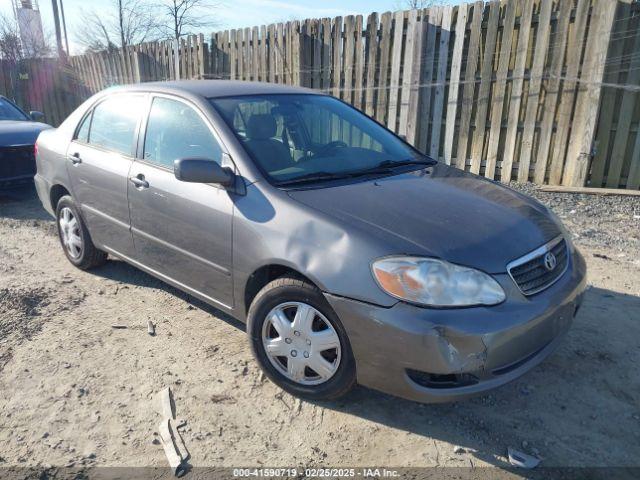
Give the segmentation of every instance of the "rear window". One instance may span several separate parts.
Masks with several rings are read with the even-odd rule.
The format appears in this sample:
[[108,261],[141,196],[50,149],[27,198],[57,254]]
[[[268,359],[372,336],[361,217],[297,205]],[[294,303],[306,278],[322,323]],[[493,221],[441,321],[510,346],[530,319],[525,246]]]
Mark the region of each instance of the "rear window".
[[23,112],[10,102],[4,98],[0,98],[0,120],[15,120],[24,121],[28,120],[28,119]]

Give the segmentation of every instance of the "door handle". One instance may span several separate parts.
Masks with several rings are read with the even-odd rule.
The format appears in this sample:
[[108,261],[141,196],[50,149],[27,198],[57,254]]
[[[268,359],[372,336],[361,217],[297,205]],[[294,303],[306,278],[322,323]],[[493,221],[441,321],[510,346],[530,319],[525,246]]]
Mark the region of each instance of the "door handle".
[[79,153],[75,152],[75,153],[68,155],[69,160],[75,165],[82,163],[82,160]]
[[135,187],[140,189],[149,187],[149,183],[144,179],[144,175],[140,174],[139,175],[132,177],[129,178],[129,180]]

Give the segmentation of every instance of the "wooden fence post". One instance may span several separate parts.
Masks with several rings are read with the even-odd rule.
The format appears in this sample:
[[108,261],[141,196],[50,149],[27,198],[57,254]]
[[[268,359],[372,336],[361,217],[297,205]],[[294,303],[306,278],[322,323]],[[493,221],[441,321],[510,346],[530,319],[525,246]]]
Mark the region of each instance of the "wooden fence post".
[[[585,50],[585,56],[580,80],[583,84],[577,96],[576,109],[572,126],[562,183],[568,186],[584,186],[586,182],[599,107],[603,76],[610,34],[616,9],[617,2],[613,0],[602,0],[595,3],[591,15],[591,24]],[[636,44],[636,52],[640,50],[640,35]],[[636,75],[636,79],[640,79],[640,75]]]
[[541,89],[543,72],[548,53],[551,26],[550,24],[553,2],[543,0],[538,18],[538,23],[537,38],[533,60],[533,65],[531,70],[527,105],[521,142],[521,146],[519,159],[518,178],[518,182],[526,182],[529,178],[530,168],[533,149],[535,130],[539,104],[539,96]]
[[[607,173],[607,178],[605,186],[609,188],[617,188],[621,182],[622,171],[625,160],[625,156],[627,149],[627,145],[630,134],[631,125],[636,108],[636,104],[638,93],[630,89],[625,89],[622,94],[620,107],[616,112],[617,122],[615,133],[612,137],[613,144],[610,156],[610,160]],[[631,56],[625,81],[628,86],[632,86],[640,84],[640,45],[640,33],[636,32],[636,36],[633,43],[633,53]],[[637,157],[637,150],[634,149],[636,156],[631,158],[632,164],[640,162],[640,158]]]
[[[601,105],[599,116],[597,134],[595,141],[596,149],[595,155],[592,160],[590,180],[590,187],[602,187],[609,149],[609,147],[613,140],[612,130],[619,112],[616,106],[619,89],[609,87],[605,87],[601,99]],[[608,58],[604,76],[604,82],[613,84],[624,82],[625,78],[623,66],[628,57],[625,53],[626,39],[630,22],[633,17],[630,4],[626,3],[619,6],[617,19],[611,33],[613,37],[609,50]]]
[[436,86],[434,95],[431,138],[429,150],[429,155],[435,159],[439,159],[440,144],[441,138],[442,116],[444,104],[444,100],[445,86],[448,62],[449,43],[451,35],[451,28],[453,11],[453,7],[449,6],[444,6],[442,13],[442,19],[440,25],[440,36],[438,54],[438,64],[436,76]]
[[402,60],[401,56],[404,27],[405,12],[399,11],[394,13],[393,32],[393,40],[392,49],[390,55],[391,72],[390,76],[389,93],[389,102],[387,122],[387,127],[391,130],[395,132],[397,131],[399,95],[400,95],[400,84]]
[[[427,34],[427,9],[419,10],[420,18],[416,20],[413,36],[415,34],[415,44],[413,48],[413,55],[411,59],[411,66],[409,84],[410,91],[408,96],[406,138],[408,142],[417,147],[420,129],[420,108],[422,104],[422,96],[427,94],[421,84],[424,80],[423,75],[424,71],[423,64],[425,60],[423,53],[423,49]],[[407,57],[405,55],[405,62]]]
[[520,19],[520,23],[516,53],[515,67],[512,72],[513,79],[510,95],[510,104],[508,114],[508,121],[504,149],[502,156],[501,173],[500,178],[502,182],[510,182],[512,175],[512,171],[516,149],[516,144],[520,114],[520,109],[522,101],[525,69],[528,56],[530,31],[534,4],[534,0],[524,0],[523,10]]
[[463,93],[461,101],[461,107],[460,122],[456,155],[456,166],[461,169],[465,169],[466,164],[470,130],[474,99],[474,93],[476,89],[476,74],[478,61],[484,3],[481,1],[477,1],[472,5],[473,11],[469,43],[467,54],[467,60],[464,80]]
[[181,56],[180,43],[177,39],[172,42],[173,59],[174,65],[174,79],[178,81],[181,77]]
[[[380,57],[378,71],[379,71],[376,96],[375,115],[376,120],[382,124],[386,124],[387,104],[389,96],[387,87],[388,85],[388,77],[390,57],[390,47],[392,23],[392,12],[386,12],[381,15],[380,26]],[[372,72],[368,75],[375,77],[375,73]],[[370,33],[373,35],[377,34],[377,27],[375,32]],[[373,85],[367,88],[375,88]],[[373,96],[373,92],[369,94]]]
[[487,116],[489,104],[489,99],[492,83],[492,79],[494,60],[494,55],[496,48],[500,10],[500,2],[496,0],[489,3],[489,11],[487,27],[487,32],[482,53],[483,57],[480,73],[481,79],[478,94],[475,121],[476,125],[471,148],[471,164],[470,171],[476,174],[480,173],[482,157],[485,143]]
[[465,41],[465,37],[468,9],[468,4],[462,4],[457,7],[457,12],[456,27],[454,39],[454,46],[451,61],[451,65],[447,106],[446,113],[444,149],[444,161],[447,165],[451,164],[457,112],[463,49]]
[[402,82],[400,96],[400,114],[398,126],[398,133],[404,136],[412,144],[415,139],[415,122],[417,118],[417,111],[419,92],[418,86],[421,67],[421,59],[419,55],[416,56],[416,52],[421,50],[422,42],[422,19],[418,20],[418,10],[411,10],[407,16],[407,29],[405,42],[403,65]]
[[133,54],[133,83],[141,83],[142,79],[144,78],[144,74],[141,70],[142,66],[142,57],[141,59],[142,54],[138,51],[134,51]]
[[487,149],[487,156],[484,176],[488,178],[493,179],[495,175],[501,132],[503,109],[506,91],[506,85],[509,65],[510,61],[517,4],[516,0],[508,0],[507,2],[499,53],[496,48],[496,55],[498,55],[498,69],[496,75],[496,82],[492,98],[490,128]]
[[[578,0],[575,17],[575,21],[570,30],[567,47],[567,65],[565,71],[557,117],[555,138],[548,172],[550,184],[556,185],[561,183],[563,169],[567,151],[567,141],[571,124],[571,114],[574,106],[579,68],[581,55],[573,53],[581,50],[584,44],[583,40],[585,35],[589,14],[590,0]],[[601,0],[595,3],[607,2],[616,0]]]

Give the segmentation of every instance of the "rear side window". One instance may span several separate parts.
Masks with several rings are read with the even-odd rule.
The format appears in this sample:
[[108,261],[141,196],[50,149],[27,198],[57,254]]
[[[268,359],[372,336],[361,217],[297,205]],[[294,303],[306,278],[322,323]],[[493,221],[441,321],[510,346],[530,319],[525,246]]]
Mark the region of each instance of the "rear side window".
[[182,158],[202,158],[211,160],[221,163],[222,149],[209,128],[197,111],[183,102],[162,97],[156,97],[153,101],[146,129],[144,151],[144,160],[172,169],[174,160]]
[[89,144],[126,155],[132,156],[134,140],[137,126],[144,103],[144,97],[139,95],[115,95],[96,105],[94,109],[88,139]]

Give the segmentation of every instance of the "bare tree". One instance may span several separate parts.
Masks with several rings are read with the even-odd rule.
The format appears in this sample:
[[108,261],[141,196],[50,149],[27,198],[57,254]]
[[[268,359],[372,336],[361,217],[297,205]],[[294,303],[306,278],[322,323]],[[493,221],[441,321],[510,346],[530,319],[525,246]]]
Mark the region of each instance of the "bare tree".
[[426,8],[444,3],[444,0],[404,0],[396,2],[396,8],[400,10],[407,9],[419,9]]
[[52,55],[52,49],[46,38],[39,37],[34,34],[33,38],[28,37],[31,32],[22,32],[22,37],[17,22],[14,18],[0,13],[0,58],[15,61],[27,58],[40,58]]
[[160,16],[161,22],[159,28],[164,37],[179,40],[182,36],[187,35],[209,28],[219,25],[219,23],[209,12],[220,6],[219,3],[208,0],[159,0],[156,5],[161,11]]
[[112,38],[117,36],[112,27],[107,20],[102,18],[96,11],[81,11],[81,16],[83,19],[83,25],[77,29],[77,41],[85,47],[87,51],[96,52],[106,50],[115,50],[117,47]]
[[13,22],[10,18],[3,14],[0,18],[0,58],[7,60],[14,61],[14,62],[22,58],[22,50],[17,23]]
[[158,29],[158,24],[153,14],[153,6],[143,0],[108,0],[109,7],[102,7],[98,10],[81,11],[82,25],[77,30],[76,40],[90,51],[111,50],[117,48],[144,42],[154,37]]

